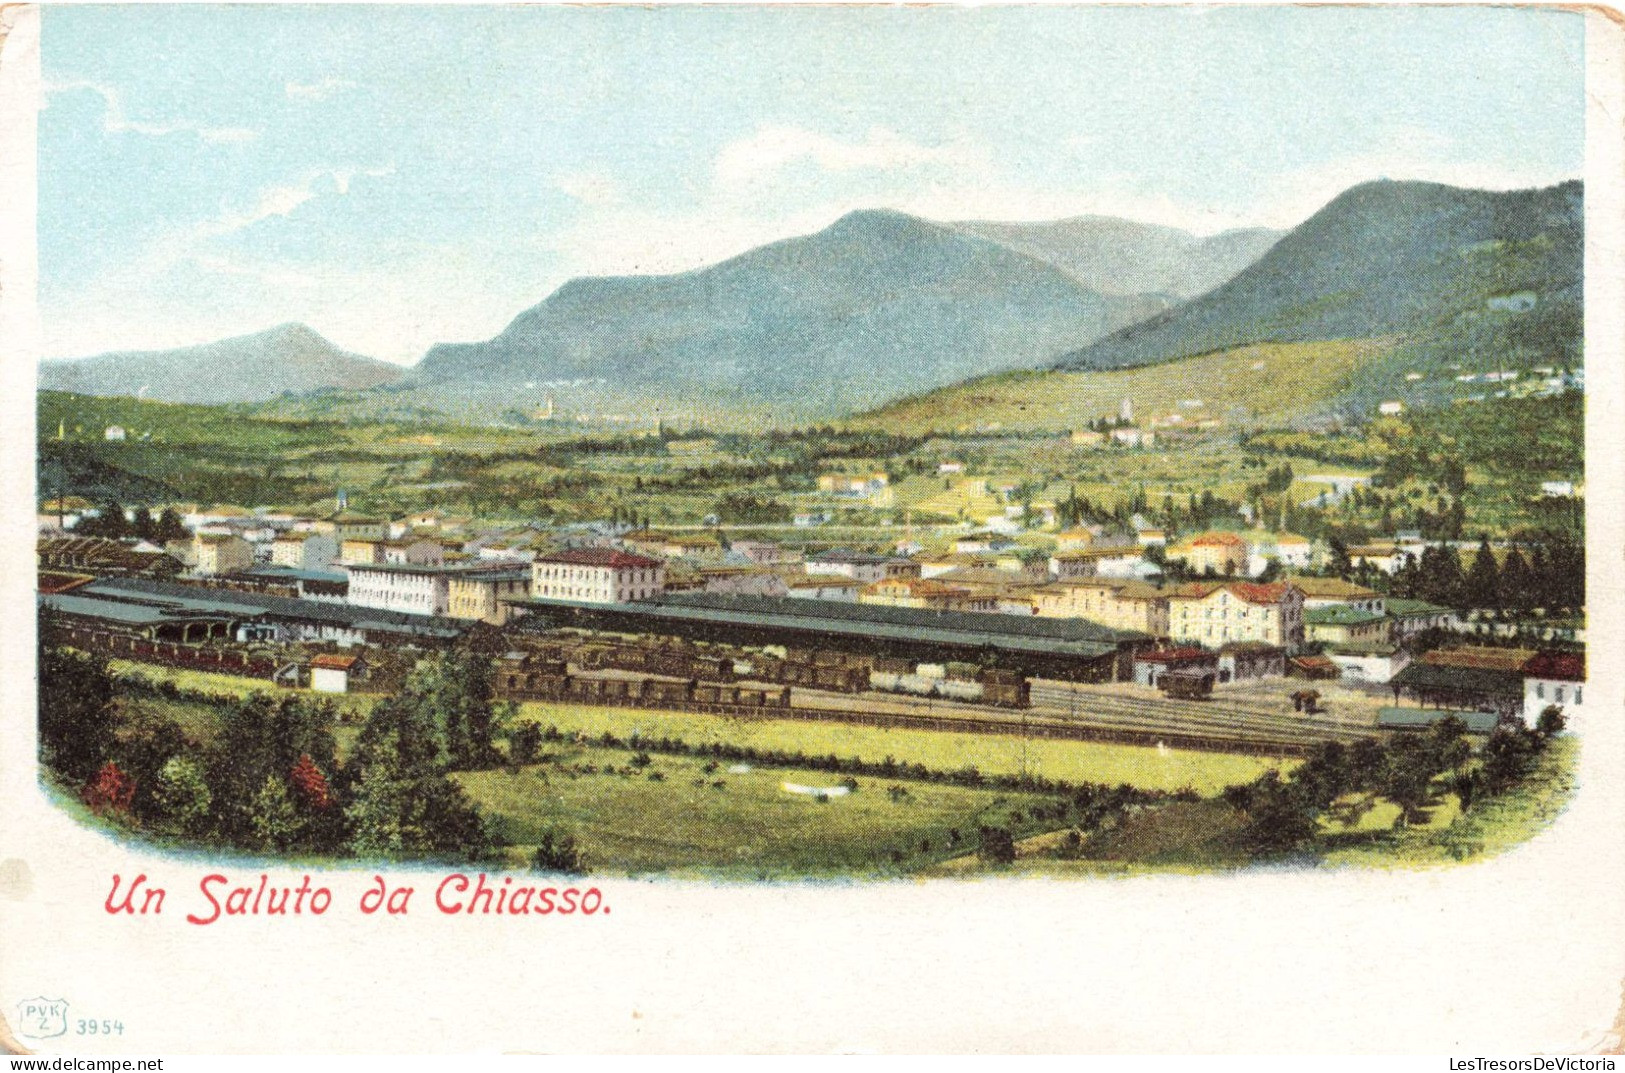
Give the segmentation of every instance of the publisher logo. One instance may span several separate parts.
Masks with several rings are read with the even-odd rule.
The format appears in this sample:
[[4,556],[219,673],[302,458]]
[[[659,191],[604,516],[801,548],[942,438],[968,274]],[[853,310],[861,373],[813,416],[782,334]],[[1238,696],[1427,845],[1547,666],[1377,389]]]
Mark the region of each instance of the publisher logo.
[[21,1001],[18,1006],[18,1030],[21,1035],[33,1038],[44,1039],[64,1035],[68,1027],[67,1013],[68,1003],[64,1000],[38,997]]

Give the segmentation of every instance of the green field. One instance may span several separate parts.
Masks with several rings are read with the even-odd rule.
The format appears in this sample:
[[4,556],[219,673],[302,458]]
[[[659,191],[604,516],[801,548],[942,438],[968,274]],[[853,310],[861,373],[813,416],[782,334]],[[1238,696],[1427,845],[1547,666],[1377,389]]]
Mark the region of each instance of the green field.
[[[1523,782],[1505,794],[1474,802],[1471,808],[1448,825],[1398,831],[1375,831],[1360,839],[1351,839],[1326,851],[1323,861],[1330,865],[1352,867],[1412,868],[1445,865],[1498,854],[1527,841],[1551,823],[1567,806],[1575,787],[1574,774],[1581,742],[1573,736],[1559,736],[1537,759],[1534,770]],[[1456,803],[1452,800],[1443,806],[1453,811]]]
[[[1574,769],[1580,745],[1575,737],[1555,738],[1523,782],[1502,795],[1478,800],[1463,814],[1455,796],[1442,790],[1435,794],[1426,822],[1398,830],[1391,827],[1400,809],[1382,798],[1350,828],[1322,817],[1320,834],[1315,842],[1285,861],[1297,867],[1398,868],[1441,867],[1499,854],[1534,837],[1563,811],[1574,791]],[[1062,831],[1025,839],[1014,865],[992,868],[965,854],[930,868],[927,874],[949,876],[1006,874],[1068,877],[1155,872],[1203,873],[1246,866],[1250,859],[1226,841],[1240,827],[1239,815],[1221,800],[1212,798],[1194,802],[1175,802],[1145,810],[1102,839],[1088,858],[1067,860],[1057,854]]]
[[[664,712],[531,702],[520,705],[520,718],[558,727],[563,733],[597,737],[607,730],[625,738],[636,732],[645,738],[674,737],[693,745],[727,743],[764,749],[798,750],[809,755],[833,755],[878,763],[888,756],[905,763],[918,763],[934,770],[953,771],[971,764],[987,775],[1032,775],[1078,783],[1127,784],[1150,790],[1174,790],[1189,787],[1204,795],[1253,779],[1270,768],[1289,770],[1297,761],[1230,754],[1101,743],[1034,739],[1024,743],[1020,737],[872,727],[795,720],[741,719],[677,712]],[[153,680],[170,680],[186,688],[236,694],[270,691],[267,683],[252,679],[116,661],[114,671],[138,670]],[[362,713],[374,698],[351,695],[334,698],[342,708]],[[348,727],[339,727],[340,747],[346,744]]]
[[1145,789],[1170,791],[1188,787],[1207,795],[1225,786],[1250,781],[1269,768],[1288,769],[1296,763],[1250,756],[1100,743],[1034,739],[1024,743],[1020,737],[872,727],[793,720],[734,719],[695,714],[544,704],[525,704],[521,717],[593,737],[607,730],[624,737],[636,730],[643,737],[673,736],[694,745],[722,742],[765,749],[799,750],[810,755],[834,755],[877,763],[889,755],[900,762],[921,764],[934,770],[953,771],[971,764],[987,775],[1029,774],[1077,783],[1128,784]]
[[[823,800],[784,789],[785,784],[821,788],[839,788],[839,777],[826,772],[783,768],[739,770],[723,765],[708,773],[701,759],[655,755],[647,770],[631,769],[629,751],[571,746],[560,752],[554,762],[520,769],[462,773],[456,777],[494,823],[499,840],[508,844],[515,864],[527,859],[542,831],[556,825],[573,832],[593,872],[748,875],[754,877],[899,874],[974,848],[979,825],[1019,826],[1010,813],[1051,800],[1032,795],[860,777],[856,792]],[[597,774],[571,774],[574,765],[593,765]],[[886,789],[904,785],[908,793],[896,799]],[[958,829],[959,842],[950,842],[950,831]]]

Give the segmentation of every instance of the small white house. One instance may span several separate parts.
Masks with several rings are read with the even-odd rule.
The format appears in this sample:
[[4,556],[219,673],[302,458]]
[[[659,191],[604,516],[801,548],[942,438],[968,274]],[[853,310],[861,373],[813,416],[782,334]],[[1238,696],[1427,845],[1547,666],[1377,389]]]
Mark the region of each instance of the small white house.
[[352,685],[365,680],[366,664],[360,655],[319,654],[310,661],[311,689],[316,692],[335,693],[348,693]]
[[119,425],[110,425],[105,430],[104,435],[104,439],[109,442],[122,442],[126,440],[127,436],[125,428]]
[[1397,416],[1404,413],[1405,407],[1403,401],[1393,400],[1381,402],[1379,408],[1379,414],[1386,416]]

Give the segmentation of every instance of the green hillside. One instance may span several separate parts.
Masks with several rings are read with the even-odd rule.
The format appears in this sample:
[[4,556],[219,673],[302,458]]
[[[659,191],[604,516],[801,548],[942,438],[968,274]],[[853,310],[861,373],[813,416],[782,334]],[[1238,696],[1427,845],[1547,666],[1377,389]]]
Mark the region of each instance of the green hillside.
[[978,379],[907,399],[853,419],[850,424],[913,435],[991,430],[1064,430],[1084,427],[1089,421],[1117,414],[1126,398],[1140,421],[1178,413],[1185,424],[1212,417],[1227,425],[1272,425],[1318,411],[1344,390],[1357,369],[1384,356],[1392,340],[1356,339],[1308,343],[1249,346],[1161,364],[1097,372],[1022,372]]

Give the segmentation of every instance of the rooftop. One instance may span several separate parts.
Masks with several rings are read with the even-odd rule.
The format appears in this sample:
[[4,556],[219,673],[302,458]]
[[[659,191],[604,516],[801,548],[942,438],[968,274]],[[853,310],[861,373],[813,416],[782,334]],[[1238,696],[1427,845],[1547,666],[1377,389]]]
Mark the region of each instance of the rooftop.
[[1346,605],[1338,605],[1330,607],[1307,610],[1304,614],[1305,622],[1310,625],[1339,626],[1355,626],[1368,625],[1385,621],[1385,616]]
[[463,635],[471,626],[467,621],[355,606],[347,604],[272,595],[200,585],[129,578],[109,578],[75,589],[75,596],[96,598],[99,603],[116,602],[123,605],[149,608],[148,612],[172,617],[176,614],[199,613],[250,619],[262,617],[292,619],[445,640]]
[[1290,579],[1309,599],[1370,599],[1378,597],[1378,593],[1367,587],[1336,578],[1306,577],[1294,576]]
[[683,593],[628,604],[610,605],[532,599],[515,602],[517,606],[542,610],[550,608],[636,616],[648,619],[753,626],[859,638],[994,648],[1016,652],[1096,658],[1111,653],[1123,642],[1145,640],[1145,634],[1116,630],[1080,619],[1041,618],[987,613],[930,610],[883,605],[707,593]]
[[655,568],[663,565],[660,560],[637,554],[608,548],[583,547],[565,549],[538,555],[535,561],[541,563],[602,567],[622,569]]
[[1582,682],[1586,680],[1585,653],[1550,651],[1539,653],[1524,665],[1523,672],[1526,677],[1551,680]]

